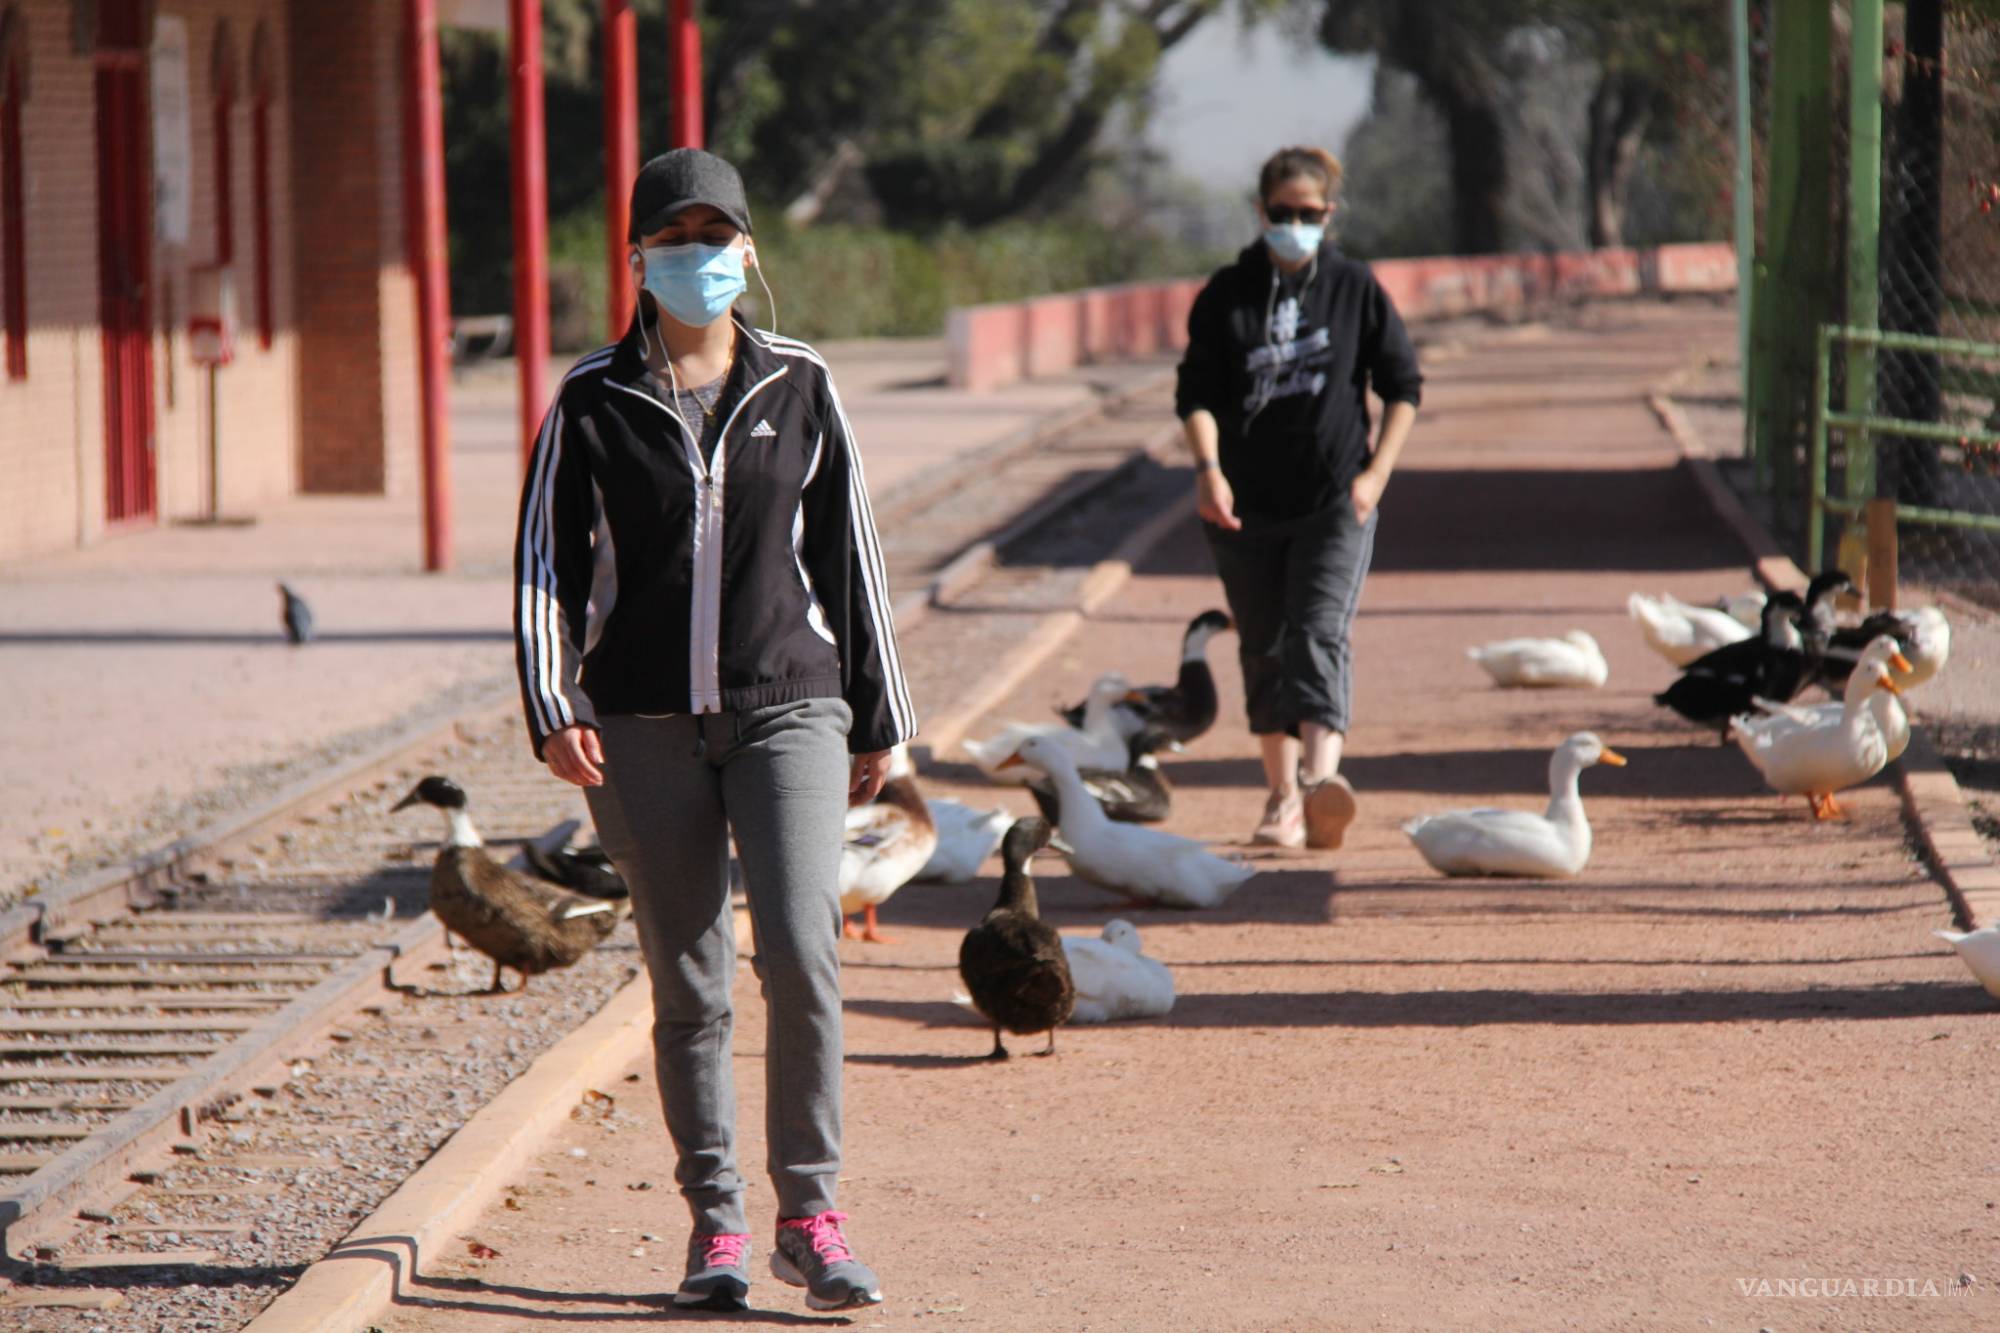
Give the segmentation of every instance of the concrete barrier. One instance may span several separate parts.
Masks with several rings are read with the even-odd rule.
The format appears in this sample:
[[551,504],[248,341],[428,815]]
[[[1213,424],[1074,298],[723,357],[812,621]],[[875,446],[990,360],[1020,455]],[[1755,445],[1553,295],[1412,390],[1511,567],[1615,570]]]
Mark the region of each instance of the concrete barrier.
[[[974,391],[990,391],[1027,378],[1058,374],[1084,363],[1153,357],[1185,348],[1188,317],[1204,279],[1137,283],[951,310],[948,318],[949,384]],[[1541,300],[1620,295],[1729,292],[1737,285],[1734,247],[1723,242],[1568,252],[1385,260],[1372,264],[1373,273],[1407,320],[1479,313],[1520,314]]]

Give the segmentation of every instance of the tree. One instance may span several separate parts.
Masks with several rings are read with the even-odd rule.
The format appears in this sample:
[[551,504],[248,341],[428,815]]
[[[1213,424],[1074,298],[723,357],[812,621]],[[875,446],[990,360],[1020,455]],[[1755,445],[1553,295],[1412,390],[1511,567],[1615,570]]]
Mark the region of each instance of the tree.
[[1345,53],[1370,53],[1413,76],[1444,120],[1449,154],[1453,245],[1460,254],[1492,253],[1501,249],[1508,176],[1503,127],[1503,82],[1492,60],[1503,38],[1530,17],[1531,2],[1518,0],[1326,0],[1319,37],[1331,49]]

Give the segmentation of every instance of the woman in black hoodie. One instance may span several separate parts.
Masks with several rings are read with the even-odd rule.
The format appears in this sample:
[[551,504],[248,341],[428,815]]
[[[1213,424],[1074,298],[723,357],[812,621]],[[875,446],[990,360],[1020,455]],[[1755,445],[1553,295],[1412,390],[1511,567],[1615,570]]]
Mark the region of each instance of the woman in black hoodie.
[[[1270,797],[1254,841],[1287,847],[1338,848],[1357,808],[1353,789],[1338,772],[1351,705],[1352,668],[1349,632],[1372,552],[1379,500],[1415,419],[1422,384],[1414,349],[1395,307],[1365,264],[1343,256],[1326,235],[1342,173],[1337,160],[1321,149],[1288,147],[1263,164],[1258,185],[1262,237],[1212,277],[1193,305],[1175,403],[1197,466],[1198,509],[1238,628],[1250,726],[1260,738]],[[1371,446],[1367,393],[1371,389],[1386,404],[1381,427]]]

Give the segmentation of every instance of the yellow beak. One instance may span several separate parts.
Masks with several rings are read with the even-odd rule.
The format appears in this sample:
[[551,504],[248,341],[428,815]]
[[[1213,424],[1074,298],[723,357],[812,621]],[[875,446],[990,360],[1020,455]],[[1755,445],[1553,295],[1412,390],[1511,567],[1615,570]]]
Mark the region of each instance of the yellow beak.
[[1023,766],[1026,762],[1018,752],[1011,753],[1007,758],[996,765],[996,769],[1006,769],[1019,766]]
[[1887,692],[1896,696],[1900,696],[1904,693],[1888,673],[1884,672],[1879,678],[1880,687]]
[[1889,663],[1894,669],[1900,672],[1909,673],[1913,671],[1913,667],[1904,655],[1900,651],[1892,653]]
[[1600,762],[1614,766],[1626,766],[1629,762],[1623,755],[1605,746],[1601,751]]

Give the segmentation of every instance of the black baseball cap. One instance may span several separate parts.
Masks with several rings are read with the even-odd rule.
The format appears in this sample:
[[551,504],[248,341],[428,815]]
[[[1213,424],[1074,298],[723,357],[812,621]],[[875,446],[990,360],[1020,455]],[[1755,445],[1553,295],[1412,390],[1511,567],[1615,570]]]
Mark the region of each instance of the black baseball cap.
[[751,233],[750,215],[741,178],[733,166],[721,158],[696,148],[677,148],[657,156],[644,164],[634,182],[629,212],[628,241],[637,243],[642,237],[662,228],[671,217],[691,206],[704,203],[716,209],[745,234]]

